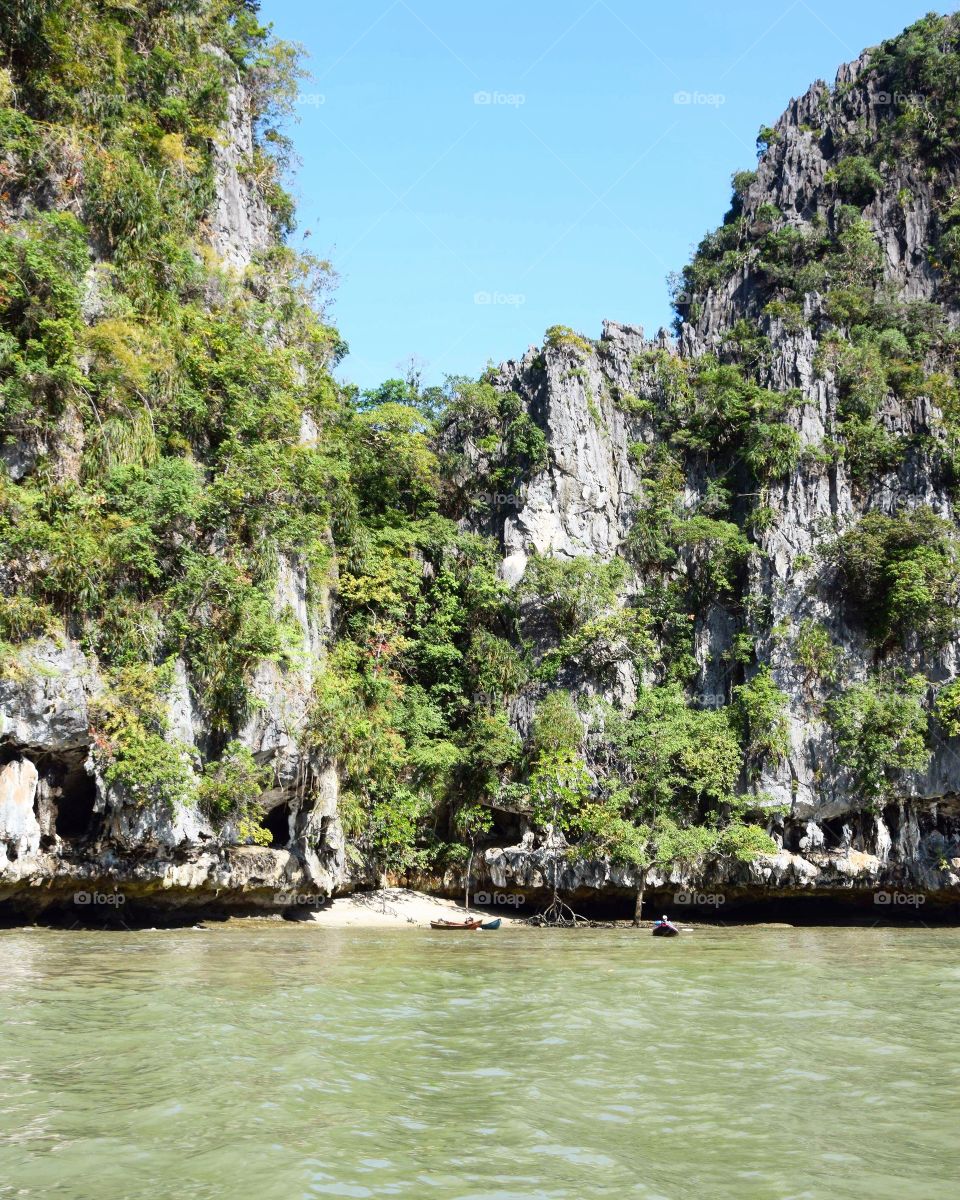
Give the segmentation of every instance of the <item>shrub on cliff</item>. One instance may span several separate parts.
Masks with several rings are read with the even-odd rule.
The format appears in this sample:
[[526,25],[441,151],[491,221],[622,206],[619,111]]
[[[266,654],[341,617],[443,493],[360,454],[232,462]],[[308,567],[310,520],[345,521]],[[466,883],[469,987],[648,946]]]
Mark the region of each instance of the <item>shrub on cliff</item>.
[[788,697],[775,683],[768,666],[764,664],[748,682],[735,688],[733,694],[733,715],[740,732],[747,764],[755,774],[765,764],[773,766],[781,762],[788,754],[790,743],[789,736]]
[[197,798],[201,809],[219,825],[229,820],[235,823],[240,840],[266,845],[272,841],[271,834],[261,824],[263,813],[261,795],[272,781],[272,770],[258,763],[248,748],[234,739],[225,747],[217,761],[206,764],[197,788]]
[[586,556],[565,559],[544,555],[532,555],[521,585],[520,596],[538,599],[549,613],[562,637],[571,635],[584,624],[597,618],[615,603],[619,592],[629,576],[629,568],[622,558],[615,558],[608,562]]
[[862,622],[878,645],[904,644],[916,633],[925,643],[940,644],[952,637],[960,625],[957,600],[960,593],[960,540],[952,523],[936,515],[930,508],[923,506],[891,515],[872,511],[823,548],[824,559],[835,568],[843,597],[852,616]]
[[920,676],[905,678],[876,676],[863,683],[851,686],[827,707],[836,742],[839,766],[850,773],[856,786],[867,800],[880,802],[892,797],[902,772],[923,770],[929,762],[930,754],[927,744],[928,716],[922,704],[927,682]]
[[861,156],[853,155],[841,159],[837,164],[826,173],[825,183],[834,186],[838,194],[845,200],[862,208],[868,204],[882,185],[882,178],[879,172],[868,159]]

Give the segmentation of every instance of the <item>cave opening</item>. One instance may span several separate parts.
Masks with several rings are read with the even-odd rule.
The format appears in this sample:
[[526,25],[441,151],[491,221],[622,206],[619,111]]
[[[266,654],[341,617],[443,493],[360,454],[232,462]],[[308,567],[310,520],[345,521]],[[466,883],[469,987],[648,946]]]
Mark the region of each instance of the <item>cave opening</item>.
[[272,848],[286,848],[291,841],[290,822],[290,808],[289,803],[283,803],[273,808],[265,814],[262,820],[263,827],[269,831],[272,837],[270,844]]
[[824,838],[824,848],[828,850],[840,849],[844,843],[844,826],[848,821],[843,817],[834,817],[820,820],[819,824]]
[[63,840],[74,841],[88,837],[92,832],[95,819],[96,783],[94,777],[81,768],[66,770],[51,789],[51,796],[55,809],[54,827],[57,836]]
[[797,822],[788,821],[785,822],[783,834],[783,843],[784,849],[791,853],[797,854],[801,852],[801,848],[800,844],[806,832],[805,825]]
[[524,830],[523,822],[519,814],[500,809],[491,809],[492,822],[490,831],[485,840],[485,845],[513,845],[521,840]]

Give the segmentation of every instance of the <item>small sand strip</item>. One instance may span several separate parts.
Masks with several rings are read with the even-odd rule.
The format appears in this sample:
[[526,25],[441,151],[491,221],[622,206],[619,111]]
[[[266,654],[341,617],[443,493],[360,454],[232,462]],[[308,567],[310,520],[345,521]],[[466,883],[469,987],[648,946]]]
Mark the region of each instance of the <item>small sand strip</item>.
[[[333,928],[355,927],[428,926],[430,921],[439,919],[464,920],[468,915],[462,903],[403,888],[386,888],[375,891],[357,893],[335,898],[327,906],[310,914],[310,923]],[[500,917],[504,924],[523,924],[522,920],[491,909],[480,910],[470,909],[469,916],[488,920]]]

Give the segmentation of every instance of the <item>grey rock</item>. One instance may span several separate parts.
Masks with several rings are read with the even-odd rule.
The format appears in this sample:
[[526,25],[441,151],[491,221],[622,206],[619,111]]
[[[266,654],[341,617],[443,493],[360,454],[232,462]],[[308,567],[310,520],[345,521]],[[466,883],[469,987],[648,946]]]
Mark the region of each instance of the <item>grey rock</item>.
[[[792,650],[801,621],[819,621],[841,651],[842,685],[864,680],[874,656],[862,630],[849,622],[816,555],[828,524],[846,529],[871,507],[887,512],[923,504],[952,521],[957,515],[948,485],[933,477],[920,459],[908,457],[901,469],[882,478],[866,495],[855,486],[843,461],[831,468],[804,459],[788,479],[771,485],[766,502],[774,513],[748,569],[749,606],[768,615],[758,631],[758,661],[767,663],[789,702],[789,749],[783,762],[766,766],[759,779],[742,779],[762,806],[782,808],[788,815],[769,824],[782,851],[750,872],[739,868],[726,883],[790,890],[868,888],[900,882],[950,895],[960,866],[956,799],[960,793],[960,740],[934,736],[930,768],[898,779],[895,809],[873,814],[833,743],[822,685],[802,677]],[[838,389],[831,372],[816,367],[823,298],[814,292],[805,299],[805,327],[797,331],[761,312],[763,293],[752,259],[704,298],[695,322],[683,325],[677,345],[662,331],[649,343],[639,327],[607,321],[592,348],[548,344],[500,367],[496,386],[517,393],[548,439],[549,464],[523,484],[515,507],[500,514],[491,529],[502,547],[501,577],[513,587],[522,579],[531,553],[608,559],[624,551],[642,488],[629,446],[657,441],[653,424],[622,398],[635,395],[653,406],[658,401],[637,357],[656,350],[690,361],[717,347],[722,335],[743,317],[759,320],[772,345],[764,385],[781,392],[797,389],[798,400],[788,417],[805,447],[818,447],[836,429]],[[760,205],[776,204],[790,224],[805,228],[816,218],[832,221],[837,200],[826,181],[838,137],[874,131],[885,101],[875,82],[864,77],[869,54],[841,68],[836,81],[852,87],[841,99],[820,82],[789,106],[743,200],[744,219],[755,222]],[[939,300],[938,277],[926,250],[935,239],[935,188],[944,186],[908,162],[887,164],[884,185],[865,212],[883,252],[884,276],[900,300]],[[694,640],[699,673],[694,690],[705,704],[727,701],[738,676],[728,665],[738,622],[718,604],[698,616]],[[546,848],[523,845],[488,851],[489,879],[497,887],[543,888],[552,865]],[[638,681],[626,663],[617,682],[598,688],[591,662],[579,662],[566,669],[559,682],[583,698],[596,695],[628,709]],[[928,398],[902,403],[891,394],[879,417],[890,433],[920,440],[936,427],[940,416]],[[960,642],[930,653],[915,645],[896,664],[943,682],[960,674]],[[608,864],[563,863],[563,889],[574,891],[626,888],[626,875]],[[536,654],[550,645],[545,623],[528,603],[524,617]],[[511,718],[522,732],[528,728],[536,697],[530,694],[511,703]],[[690,473],[684,498],[692,508],[703,498],[705,481]],[[944,312],[954,328],[960,319],[949,303]]]
[[273,238],[270,212],[262,196],[246,170],[255,148],[249,98],[236,70],[224,52],[209,45],[206,50],[223,61],[225,73],[230,81],[226,125],[214,142],[215,200],[208,218],[214,250],[228,266],[238,270],[246,268],[257,251],[267,248]]
[[38,779],[37,768],[27,759],[16,759],[0,769],[0,872],[9,863],[38,852],[40,846],[41,828],[34,810]]
[[42,639],[19,648],[0,682],[0,742],[41,751],[84,750],[90,743],[88,696],[97,689],[97,682],[78,646],[70,640]]

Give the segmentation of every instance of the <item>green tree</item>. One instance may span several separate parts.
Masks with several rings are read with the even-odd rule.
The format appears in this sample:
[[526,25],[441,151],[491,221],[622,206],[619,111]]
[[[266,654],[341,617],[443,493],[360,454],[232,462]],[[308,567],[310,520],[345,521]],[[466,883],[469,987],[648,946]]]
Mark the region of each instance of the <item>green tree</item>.
[[927,643],[942,644],[956,632],[958,616],[957,597],[960,584],[960,545],[952,524],[924,506],[890,515],[873,510],[824,548],[824,559],[836,569],[842,593],[852,614],[861,620],[878,644],[903,643],[915,632]]
[[561,635],[573,634],[581,625],[598,617],[614,604],[629,575],[629,568],[623,559],[615,558],[607,562],[585,556],[568,559],[534,554],[530,559],[520,589],[520,595],[539,599],[553,619]]
[[262,827],[263,808],[261,796],[272,781],[272,771],[257,762],[249,749],[236,739],[227,744],[218,760],[207,763],[197,788],[197,798],[201,809],[221,824],[229,820],[235,823],[240,840],[262,845],[270,844],[272,837],[270,832]]
[[921,676],[884,678],[876,677],[850,687],[827,706],[837,745],[839,761],[850,774],[866,800],[876,802],[887,801],[895,794],[897,780],[903,771],[922,771],[927,766],[930,756],[927,741],[928,716],[922,704],[927,683]]
[[825,176],[825,182],[834,186],[841,197],[862,208],[868,205],[882,185],[882,178],[879,172],[868,159],[861,156],[853,155],[841,159]]
[[735,688],[733,694],[733,711],[742,736],[747,766],[756,774],[766,762],[776,765],[785,758],[789,750],[789,734],[788,697],[775,683],[769,666],[763,664],[749,681]]

